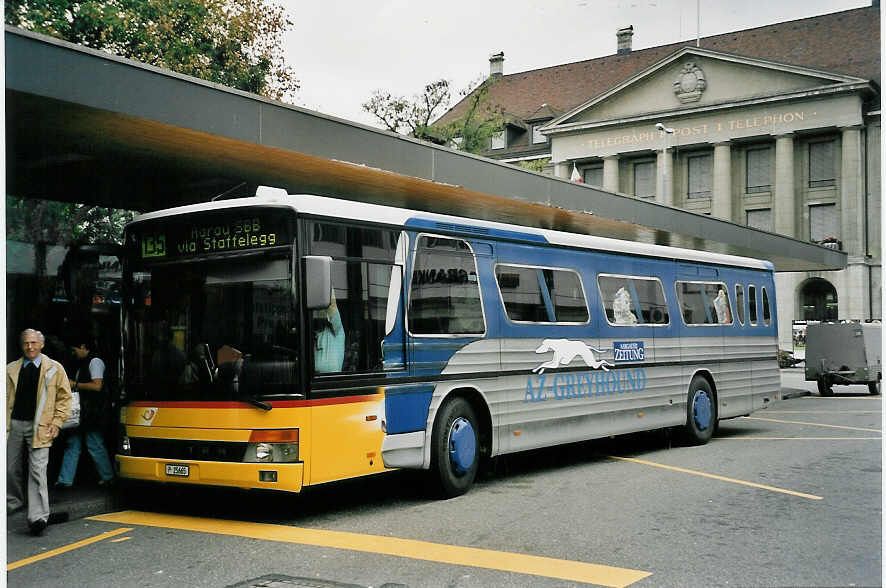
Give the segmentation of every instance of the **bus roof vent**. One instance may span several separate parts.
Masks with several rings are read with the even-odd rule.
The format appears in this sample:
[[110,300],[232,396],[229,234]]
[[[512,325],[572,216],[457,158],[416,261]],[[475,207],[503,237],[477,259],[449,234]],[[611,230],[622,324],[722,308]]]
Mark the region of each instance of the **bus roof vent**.
[[288,195],[285,189],[266,186],[258,186],[256,190],[256,197],[276,201],[285,199]]
[[457,232],[464,232],[474,234],[489,235],[489,229],[485,227],[480,227],[464,225],[452,223],[437,222],[436,225],[438,229]]

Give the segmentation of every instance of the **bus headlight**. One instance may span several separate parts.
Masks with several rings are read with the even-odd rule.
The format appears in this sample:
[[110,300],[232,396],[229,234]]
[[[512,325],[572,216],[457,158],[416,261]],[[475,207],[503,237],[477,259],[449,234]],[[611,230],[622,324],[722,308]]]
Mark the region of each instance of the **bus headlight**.
[[125,426],[121,426],[121,429],[119,437],[120,440],[118,446],[118,454],[128,456],[132,455],[130,440],[126,433]]
[[256,430],[251,433],[244,457],[244,462],[251,463],[290,463],[299,461],[299,440],[298,429],[277,429],[273,430]]

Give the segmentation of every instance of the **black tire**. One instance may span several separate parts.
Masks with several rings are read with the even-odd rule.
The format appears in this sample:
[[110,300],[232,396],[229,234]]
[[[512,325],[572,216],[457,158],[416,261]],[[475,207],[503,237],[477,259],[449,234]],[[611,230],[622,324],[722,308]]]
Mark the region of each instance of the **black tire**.
[[710,384],[706,378],[698,376],[691,381],[688,394],[687,411],[687,417],[683,432],[684,440],[690,445],[699,445],[706,444],[711,438],[717,425],[716,400]]
[[443,497],[448,498],[460,496],[469,490],[476,476],[479,462],[479,435],[477,418],[471,405],[463,398],[457,397],[445,402],[438,414],[432,435],[431,474],[434,478],[436,488]]
[[869,393],[872,395],[879,395],[880,393],[880,384],[877,382],[872,382],[868,384]]
[[817,381],[818,390],[821,397],[828,397],[833,396],[833,390],[831,385],[824,376],[820,376]]

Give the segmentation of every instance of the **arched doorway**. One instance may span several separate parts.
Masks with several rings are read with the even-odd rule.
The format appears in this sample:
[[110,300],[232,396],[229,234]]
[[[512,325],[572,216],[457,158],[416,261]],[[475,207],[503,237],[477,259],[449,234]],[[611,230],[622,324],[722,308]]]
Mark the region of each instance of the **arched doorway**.
[[815,321],[836,321],[838,316],[838,309],[837,292],[834,286],[824,279],[820,278],[813,278],[803,284],[800,291],[801,319]]

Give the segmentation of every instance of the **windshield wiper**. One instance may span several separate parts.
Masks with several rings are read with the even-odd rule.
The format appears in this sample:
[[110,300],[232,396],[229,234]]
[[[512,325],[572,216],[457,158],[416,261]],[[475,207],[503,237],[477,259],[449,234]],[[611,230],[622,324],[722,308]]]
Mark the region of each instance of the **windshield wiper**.
[[251,396],[244,395],[239,399],[251,405],[266,411],[272,410],[272,405],[268,403],[259,400]]

